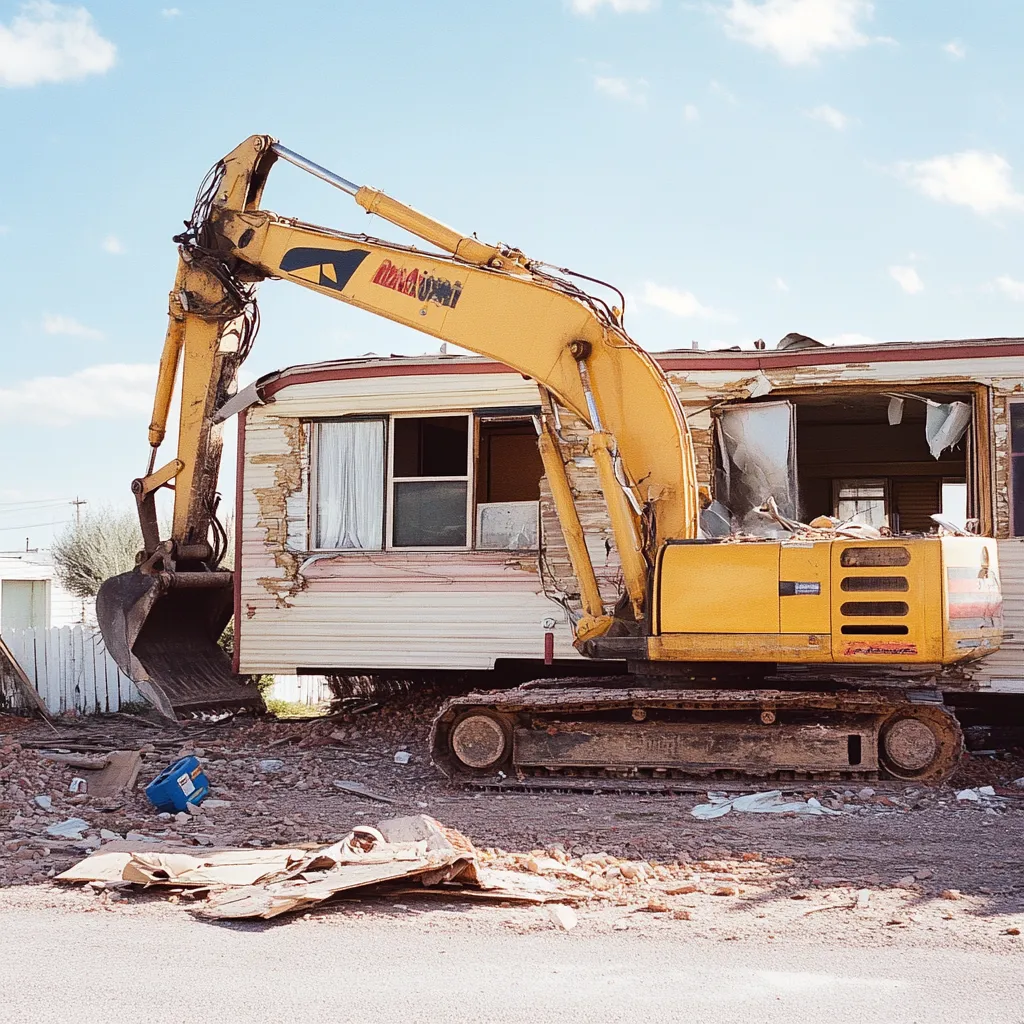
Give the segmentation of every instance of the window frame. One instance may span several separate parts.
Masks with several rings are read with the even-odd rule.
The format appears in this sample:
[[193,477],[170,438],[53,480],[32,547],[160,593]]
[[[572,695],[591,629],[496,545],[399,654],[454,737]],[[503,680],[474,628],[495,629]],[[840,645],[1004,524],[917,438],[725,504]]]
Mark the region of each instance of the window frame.
[[[475,543],[474,514],[475,500],[475,418],[471,410],[454,409],[450,410],[413,411],[389,414],[389,427],[385,450],[385,521],[384,550],[398,552],[473,551]],[[394,483],[415,482],[462,482],[466,482],[466,543],[462,545],[411,545],[395,546],[393,537],[395,498]],[[432,476],[396,477],[394,473],[395,449],[395,422],[400,419],[458,418],[463,417],[467,418],[466,476]]]
[[310,426],[309,449],[309,469],[307,531],[307,551],[316,553],[351,554],[386,551],[387,504],[386,473],[384,475],[384,506],[382,519],[381,546],[372,548],[341,548],[317,546],[315,542],[319,534],[319,515],[320,511],[319,490],[319,459],[320,441],[319,432],[322,424],[365,422],[381,422],[383,426],[385,462],[386,463],[391,431],[391,419],[389,414],[356,414],[348,416],[320,417],[308,421]]
[[[1024,537],[1024,532],[1018,533],[1015,528],[1018,500],[1024,506],[1024,493],[1015,493],[1014,480],[1014,470],[1017,459],[1024,463],[1024,450],[1017,452],[1013,451],[1012,438],[1012,410],[1014,406],[1024,407],[1024,398],[1009,397],[1006,404],[1007,469],[1008,525],[1007,536],[1012,537]],[[1024,518],[1024,509],[1021,516]]]
[[892,518],[893,514],[892,503],[891,479],[887,477],[833,477],[832,482],[832,515],[837,518],[841,492],[846,487],[880,487],[883,491],[883,518],[890,529],[892,528]]

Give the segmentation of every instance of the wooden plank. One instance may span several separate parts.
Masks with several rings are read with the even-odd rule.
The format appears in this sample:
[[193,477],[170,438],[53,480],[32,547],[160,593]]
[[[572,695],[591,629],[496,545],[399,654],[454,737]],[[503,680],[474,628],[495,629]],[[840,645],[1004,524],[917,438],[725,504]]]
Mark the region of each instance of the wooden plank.
[[43,718],[49,719],[50,715],[42,698],[33,682],[26,673],[19,662],[1,636],[0,638],[0,655],[10,666],[19,689],[29,705],[37,709]]

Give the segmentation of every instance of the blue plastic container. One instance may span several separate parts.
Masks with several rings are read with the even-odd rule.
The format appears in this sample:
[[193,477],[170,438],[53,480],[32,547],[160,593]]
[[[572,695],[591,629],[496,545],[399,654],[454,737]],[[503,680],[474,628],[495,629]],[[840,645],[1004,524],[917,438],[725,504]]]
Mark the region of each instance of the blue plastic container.
[[199,805],[209,792],[209,783],[196,756],[186,756],[162,771],[145,789],[146,796],[159,812],[184,812],[189,804]]

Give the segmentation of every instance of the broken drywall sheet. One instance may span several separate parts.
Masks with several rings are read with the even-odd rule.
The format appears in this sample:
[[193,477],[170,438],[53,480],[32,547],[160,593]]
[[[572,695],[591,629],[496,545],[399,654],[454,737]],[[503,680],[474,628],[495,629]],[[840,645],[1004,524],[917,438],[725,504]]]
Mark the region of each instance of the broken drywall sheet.
[[[172,886],[212,890],[198,912],[210,918],[269,918],[313,905],[343,891],[369,888],[390,882],[417,879],[423,887],[457,883],[495,893],[513,888],[506,878],[480,878],[474,847],[464,836],[429,817],[420,815],[381,822],[378,828],[358,826],[332,846],[311,848],[201,850],[167,844],[141,847],[127,842],[111,842],[56,878],[63,882],[127,882],[153,886]],[[551,896],[551,892],[533,894],[537,900]],[[520,898],[530,898],[531,892],[523,891]]]

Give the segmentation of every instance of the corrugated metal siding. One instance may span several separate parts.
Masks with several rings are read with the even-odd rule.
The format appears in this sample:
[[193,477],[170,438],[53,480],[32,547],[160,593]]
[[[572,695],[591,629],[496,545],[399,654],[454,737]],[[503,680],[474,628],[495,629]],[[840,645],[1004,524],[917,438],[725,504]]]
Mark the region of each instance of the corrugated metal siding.
[[145,698],[138,692],[130,679],[122,673],[106,650],[98,630],[79,626],[12,631],[4,634],[4,641],[43,699],[48,710],[53,714],[75,713],[88,714],[117,712],[124,703],[145,703]]

